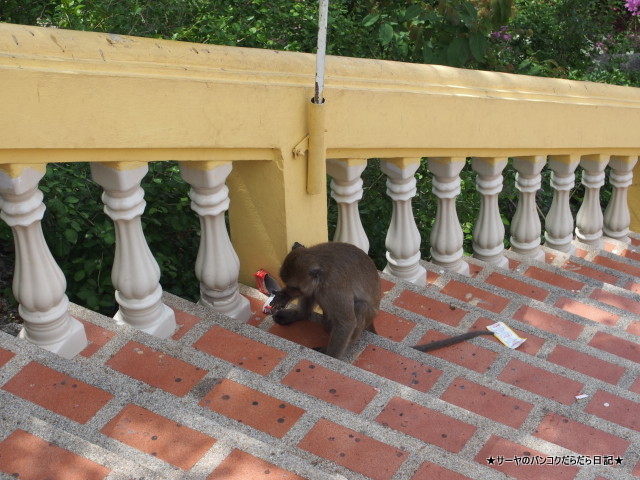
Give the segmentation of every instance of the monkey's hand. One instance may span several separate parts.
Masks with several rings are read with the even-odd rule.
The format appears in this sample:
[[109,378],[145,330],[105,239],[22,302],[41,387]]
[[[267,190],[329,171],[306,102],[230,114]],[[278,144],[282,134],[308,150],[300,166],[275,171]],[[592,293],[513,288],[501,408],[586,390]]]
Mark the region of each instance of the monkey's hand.
[[275,323],[282,325],[287,325],[293,323],[297,321],[302,320],[302,317],[298,309],[283,309],[274,313],[272,317]]
[[279,290],[275,292],[274,297],[270,304],[272,313],[274,314],[281,310],[285,308],[292,299],[293,298],[284,288],[283,290]]

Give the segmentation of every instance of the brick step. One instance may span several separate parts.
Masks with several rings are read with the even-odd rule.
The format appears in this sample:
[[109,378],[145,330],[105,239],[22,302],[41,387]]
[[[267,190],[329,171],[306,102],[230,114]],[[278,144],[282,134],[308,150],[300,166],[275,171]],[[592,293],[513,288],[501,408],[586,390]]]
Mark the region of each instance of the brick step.
[[[379,335],[366,333],[342,362],[300,346],[320,347],[327,338],[320,326],[307,321],[282,328],[260,312],[263,296],[248,287],[241,290],[251,301],[254,314],[248,325],[238,323],[167,293],[164,301],[175,310],[180,328],[172,339],[160,340],[74,305],[71,313],[85,323],[92,345],[71,362],[0,333],[0,470],[11,476],[2,464],[8,452],[43,439],[41,459],[56,445],[73,455],[69,461],[83,468],[77,456],[110,470],[107,479],[156,478],[214,479],[275,478],[412,480],[482,478],[602,478],[625,478],[640,474],[640,455],[634,445],[640,444],[640,348],[628,317],[606,322],[596,321],[548,304],[571,294],[552,285],[544,302],[492,285],[487,279],[498,272],[485,265],[473,279],[440,272],[429,263],[429,286],[423,289],[382,274],[385,295],[376,324]],[[509,350],[494,339],[480,338],[429,354],[418,353],[409,345],[481,327],[501,318],[529,339],[517,350]],[[623,458],[622,465],[522,466],[514,458],[531,458],[540,463],[565,457],[572,461],[609,462],[609,456]],[[588,281],[580,292],[589,293],[600,287],[624,296],[623,287]],[[508,278],[542,288],[540,282],[518,272],[500,271]],[[625,311],[624,306],[603,308],[610,316]],[[512,262],[526,263],[509,253]]]

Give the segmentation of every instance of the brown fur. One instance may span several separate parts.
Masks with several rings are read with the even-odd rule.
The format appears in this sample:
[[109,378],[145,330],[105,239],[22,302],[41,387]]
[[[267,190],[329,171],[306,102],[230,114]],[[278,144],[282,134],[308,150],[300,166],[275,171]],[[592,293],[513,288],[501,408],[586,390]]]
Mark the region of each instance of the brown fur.
[[[277,292],[272,303],[275,312],[272,317],[276,323],[283,325],[310,318],[316,305],[320,306],[323,312],[323,326],[331,333],[325,354],[342,360],[348,347],[358,340],[365,330],[375,333],[374,320],[379,308],[381,294],[379,276],[376,266],[366,253],[351,244],[335,242],[317,244],[309,249],[296,243],[291,251],[284,260],[279,274],[286,287]],[[492,334],[488,331],[474,331],[444,340],[413,347],[421,351],[426,352],[454,344],[479,335]],[[283,309],[291,300],[299,298],[299,306],[295,309]]]

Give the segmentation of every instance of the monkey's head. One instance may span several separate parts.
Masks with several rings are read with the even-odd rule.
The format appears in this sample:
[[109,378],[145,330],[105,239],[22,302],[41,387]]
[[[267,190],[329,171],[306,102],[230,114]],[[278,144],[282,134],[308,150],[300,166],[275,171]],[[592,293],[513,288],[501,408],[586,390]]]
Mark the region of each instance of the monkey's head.
[[280,270],[280,276],[282,280],[286,285],[286,289],[292,300],[301,296],[308,296],[313,295],[320,281],[321,275],[321,270],[315,255],[302,245],[296,242],[291,251],[285,258]]

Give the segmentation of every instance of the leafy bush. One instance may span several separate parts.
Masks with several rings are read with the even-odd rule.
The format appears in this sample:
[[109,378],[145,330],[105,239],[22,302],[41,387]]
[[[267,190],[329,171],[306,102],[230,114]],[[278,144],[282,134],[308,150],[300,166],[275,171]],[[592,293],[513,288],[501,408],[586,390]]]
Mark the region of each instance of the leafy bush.
[[[625,67],[630,53],[636,52],[640,43],[638,20],[621,0],[334,0],[330,1],[328,54],[442,64],[640,86],[638,72]],[[317,2],[298,0],[155,0],[0,0],[0,21],[239,46],[313,52],[316,44]],[[115,235],[112,221],[102,212],[101,190],[91,179],[87,164],[52,164],[41,184],[47,209],[42,225],[47,241],[66,276],[71,300],[111,315],[116,308],[110,276],[113,259]],[[187,185],[181,180],[176,163],[150,163],[150,171],[143,182],[148,204],[142,223],[148,243],[161,268],[164,289],[193,300],[199,295],[193,267],[199,243],[199,222],[196,214],[190,210]],[[363,176],[365,193],[359,210],[371,243],[370,251],[380,269],[386,264],[384,244],[393,206],[386,194],[386,178],[373,158]],[[429,236],[436,213],[436,198],[431,192],[431,176],[424,161],[416,174],[418,193],[413,202],[416,223],[422,237],[422,256],[429,257]],[[464,234],[464,251],[470,255],[473,226],[478,216],[479,201],[473,172],[468,164],[461,174],[461,191],[457,204],[459,218]],[[504,187],[500,197],[500,209],[507,231],[518,200],[514,171],[510,163],[504,171]],[[543,187],[538,196],[541,217],[547,213],[552,198],[548,169],[543,172]],[[13,251],[13,241],[10,229],[0,221],[0,253]],[[578,178],[571,205],[575,215],[584,194]],[[337,215],[335,203],[330,200],[329,221],[332,235]],[[603,191],[603,199],[606,203],[610,190]],[[1,295],[11,296],[7,288]]]
[[[104,213],[101,199],[102,189],[91,179],[89,164],[49,164],[45,176],[38,187],[44,192],[44,201],[47,208],[42,223],[45,239],[54,257],[65,274],[67,282],[67,293],[72,301],[112,316],[117,309],[111,277],[115,248],[115,232],[112,220]],[[194,274],[195,260],[199,244],[199,218],[190,208],[190,200],[187,195],[189,187],[180,177],[177,162],[156,162],[149,165],[150,170],[142,183],[147,204],[143,219],[143,229],[150,248],[160,267],[162,274],[161,282],[165,289],[188,299],[195,300],[199,297],[199,283]],[[13,254],[13,243],[11,231],[4,222],[0,222],[0,251]]]

